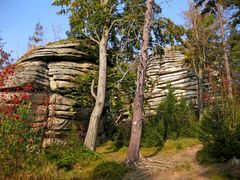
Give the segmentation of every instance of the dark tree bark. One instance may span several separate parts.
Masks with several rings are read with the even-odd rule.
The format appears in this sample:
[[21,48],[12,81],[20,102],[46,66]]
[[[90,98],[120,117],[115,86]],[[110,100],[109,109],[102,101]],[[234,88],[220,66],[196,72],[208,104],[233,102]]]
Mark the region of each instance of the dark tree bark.
[[146,4],[147,8],[147,9],[145,13],[145,17],[143,30],[142,39],[142,44],[140,58],[138,66],[137,85],[133,106],[133,115],[132,124],[131,135],[128,152],[126,160],[126,164],[134,164],[139,161],[139,153],[141,134],[142,130],[143,114],[143,102],[144,94],[145,74],[147,65],[148,55],[149,38],[150,34],[150,29],[153,11],[153,0],[147,0]]

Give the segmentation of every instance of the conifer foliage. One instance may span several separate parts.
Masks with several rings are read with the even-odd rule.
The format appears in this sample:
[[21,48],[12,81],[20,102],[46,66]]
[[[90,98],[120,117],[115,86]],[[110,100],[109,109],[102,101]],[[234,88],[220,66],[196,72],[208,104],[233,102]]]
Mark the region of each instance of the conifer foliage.
[[44,41],[43,37],[44,33],[42,24],[39,22],[38,22],[35,24],[34,31],[33,35],[29,37],[28,48],[31,49],[37,46],[43,45],[43,39]]

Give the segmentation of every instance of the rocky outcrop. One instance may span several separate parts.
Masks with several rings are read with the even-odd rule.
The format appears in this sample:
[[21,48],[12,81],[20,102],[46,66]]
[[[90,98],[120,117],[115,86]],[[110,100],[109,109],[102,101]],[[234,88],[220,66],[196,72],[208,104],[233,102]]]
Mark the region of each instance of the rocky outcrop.
[[[12,105],[12,99],[16,94],[20,95],[26,93],[30,98],[32,105],[32,115],[31,117],[35,127],[44,128],[44,146],[54,141],[60,141],[65,137],[72,127],[72,124],[75,123],[79,129],[87,129],[87,125],[92,109],[91,107],[82,107],[75,99],[69,98],[66,94],[67,90],[74,88],[75,85],[73,80],[75,76],[84,74],[87,72],[92,71],[96,61],[96,58],[79,50],[79,42],[63,41],[30,50],[15,63],[14,74],[4,79],[4,85],[0,87],[0,97],[5,97],[0,99],[0,110]],[[183,96],[192,100],[196,100],[196,79],[193,72],[183,65],[184,56],[181,52],[170,48],[166,48],[165,53],[162,57],[158,56],[151,57],[148,63],[146,74],[147,74],[146,84],[148,88],[145,94],[147,101],[145,108],[145,114],[150,115],[154,112],[161,100],[166,96],[168,83],[175,87],[175,92],[177,96]],[[20,87],[27,84],[31,84],[33,90],[26,92]],[[101,130],[101,127],[98,134],[103,134]]]
[[91,107],[84,107],[79,106],[78,102],[73,99],[65,97],[65,90],[74,87],[73,79],[77,75],[81,75],[92,70],[96,62],[96,58],[78,50],[79,43],[69,41],[65,41],[60,43],[55,43],[34,49],[29,51],[16,62],[14,70],[14,75],[6,79],[4,85],[0,89],[0,96],[3,95],[10,98],[1,99],[1,104],[6,107],[10,105],[11,99],[13,94],[18,94],[23,93],[21,89],[17,89],[25,84],[31,84],[34,90],[28,93],[30,100],[35,106],[33,109],[34,114],[33,119],[35,126],[44,126],[45,129],[44,134],[44,140],[43,144],[44,146],[54,141],[58,141],[67,134],[67,132],[71,129],[73,121],[79,127],[86,128],[79,124],[87,124],[83,121],[88,121],[91,113]]
[[168,90],[168,85],[174,86],[176,96],[180,97],[184,97],[190,100],[195,101],[197,96],[197,90],[196,77],[194,73],[187,68],[184,64],[184,56],[181,52],[170,47],[164,48],[165,53],[162,57],[158,55],[150,58],[148,64],[146,74],[147,78],[147,90],[145,94],[147,101],[145,108],[145,113],[147,116],[153,114],[161,101],[165,96]]

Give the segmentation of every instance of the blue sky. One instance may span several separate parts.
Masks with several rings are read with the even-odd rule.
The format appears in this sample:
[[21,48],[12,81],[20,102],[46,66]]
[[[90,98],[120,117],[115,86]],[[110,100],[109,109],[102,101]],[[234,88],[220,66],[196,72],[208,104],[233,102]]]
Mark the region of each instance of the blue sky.
[[[54,41],[56,37],[53,32],[54,28],[60,38],[66,38],[65,32],[69,29],[68,17],[61,15],[57,15],[58,8],[51,6],[52,0],[0,0],[0,26],[1,36],[4,40],[5,44],[5,50],[8,52],[12,51],[12,57],[16,58],[22,55],[27,49],[28,37],[32,35],[34,31],[34,25],[39,21],[43,25],[45,42],[49,42]],[[161,4],[163,11],[163,15],[172,19],[175,23],[179,24],[183,24],[182,12],[187,9],[187,0],[157,0],[157,2],[162,2]]]

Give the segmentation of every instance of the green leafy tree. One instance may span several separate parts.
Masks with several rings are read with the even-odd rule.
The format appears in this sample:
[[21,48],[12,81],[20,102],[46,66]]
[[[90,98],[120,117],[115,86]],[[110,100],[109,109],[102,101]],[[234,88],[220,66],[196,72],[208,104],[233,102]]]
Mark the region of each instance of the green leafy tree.
[[239,82],[240,84],[240,61],[239,63],[240,55],[240,40],[239,42],[240,36],[240,31],[235,29],[233,30],[232,30],[230,35],[228,39],[229,49],[230,47],[229,56],[231,60],[232,70],[232,75],[234,84],[234,88],[235,96],[238,96],[240,91]]
[[[92,94],[96,101],[95,106],[91,116],[87,135],[85,141],[85,145],[89,148],[93,150],[95,149],[95,145],[97,133],[97,128],[104,105],[106,84],[106,77],[107,59],[111,58],[116,60],[123,59],[127,61],[131,61],[137,58],[143,41],[141,28],[142,29],[144,22],[144,14],[146,9],[145,0],[121,0],[116,1],[106,0],[99,1],[93,0],[85,2],[78,0],[73,1],[55,0],[53,4],[54,5],[62,7],[60,14],[70,14],[70,23],[71,29],[68,34],[71,36],[86,39],[86,38],[90,39],[99,46],[99,74],[97,96],[92,90]],[[163,44],[175,41],[173,37],[172,33],[167,34],[162,31],[161,27],[168,28],[168,23],[172,23],[172,25],[168,32],[173,31],[176,35],[183,31],[184,28],[175,26],[170,20],[158,17],[158,21],[152,22],[152,26],[158,37],[150,38],[151,50],[159,49],[161,50]],[[160,12],[160,7],[153,3],[154,8],[154,12]],[[172,37],[171,41],[165,40],[170,36]],[[111,55],[115,52],[115,56]],[[160,19],[163,23],[160,23]],[[109,50],[107,54],[107,49]],[[94,87],[94,80],[93,85]]]
[[238,0],[228,0],[227,3],[227,8],[228,8],[235,13],[232,14],[232,26],[234,27],[238,27],[240,23],[240,1]]
[[240,112],[239,107],[240,109],[239,98],[235,101],[228,101],[222,102],[216,101],[213,107],[208,108],[203,120],[200,126],[200,140],[203,142],[205,146],[203,150],[207,150],[208,148],[208,153],[210,157],[214,157],[218,160],[222,160],[226,161],[234,157],[240,159],[240,154],[239,150],[240,146]]
[[233,4],[230,3],[230,1],[217,0],[193,0],[195,1],[197,6],[203,6],[202,14],[203,13],[204,14],[209,13],[213,15],[214,15],[216,21],[220,30],[220,32],[219,34],[221,39],[223,55],[223,61],[225,76],[225,80],[227,87],[228,97],[231,99],[233,99],[233,95],[232,80],[230,66],[229,60],[229,56],[228,45],[226,40],[227,38],[227,34],[226,27],[227,24],[225,20],[224,13],[224,9],[225,9]]
[[[87,133],[84,144],[91,150],[95,150],[96,141],[97,135],[97,131],[100,118],[103,110],[105,98],[106,90],[106,84],[107,62],[108,56],[107,51],[107,47],[114,48],[115,42],[117,42],[117,35],[120,29],[123,31],[126,26],[128,19],[132,19],[137,14],[130,14],[126,13],[127,7],[133,2],[140,2],[138,1],[129,1],[119,0],[115,1],[111,0],[104,0],[98,1],[94,0],[86,1],[77,0],[71,1],[59,0],[55,0],[53,5],[62,7],[62,10],[58,13],[63,14],[70,13],[70,21],[71,31],[68,33],[72,36],[80,38],[88,38],[95,42],[99,47],[99,69],[98,82],[97,95],[92,90],[92,94],[95,99],[95,105],[91,116]],[[113,45],[109,42],[113,42]],[[94,80],[92,83],[94,84]]]
[[238,0],[194,0],[194,1],[196,4],[196,6],[202,6],[204,5],[203,11],[201,12],[205,13],[209,13],[210,12],[215,14],[215,16],[218,12],[217,11],[217,4],[223,5],[221,6],[226,10],[232,11],[231,12],[231,20],[233,21],[229,21],[233,27],[237,27],[239,25],[240,21],[240,1]]
[[186,35],[187,37],[184,43],[184,48],[185,46],[184,52],[186,56],[185,60],[190,64],[190,66],[194,71],[196,75],[197,79],[197,102],[198,108],[199,118],[201,121],[203,114],[203,107],[204,109],[203,103],[204,85],[204,81],[207,81],[206,77],[206,73],[207,69],[213,69],[213,64],[216,63],[219,57],[222,53],[219,50],[217,41],[218,43],[217,31],[214,25],[214,18],[210,15],[202,15],[199,9],[195,7],[190,2],[189,6],[189,10],[184,13],[186,21],[186,25],[188,29]]

